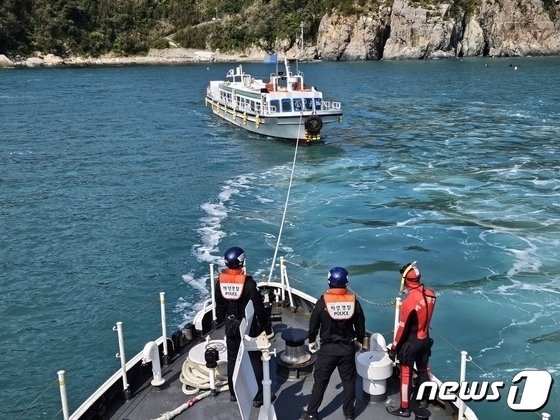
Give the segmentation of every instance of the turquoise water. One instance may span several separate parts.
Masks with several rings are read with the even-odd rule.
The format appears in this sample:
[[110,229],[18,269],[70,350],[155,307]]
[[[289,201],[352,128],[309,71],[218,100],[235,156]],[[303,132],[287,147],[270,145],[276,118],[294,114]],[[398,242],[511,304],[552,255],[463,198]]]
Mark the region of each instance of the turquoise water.
[[[247,250],[249,270],[259,278],[268,276],[279,231],[295,146],[261,138],[218,121],[202,103],[207,80],[223,78],[231,64],[166,67],[8,70],[0,72],[0,282],[3,298],[0,302],[0,333],[4,356],[0,360],[0,418],[61,418],[56,372],[64,368],[71,412],[119,366],[117,337],[112,328],[118,320],[124,322],[127,357],[136,354],[148,340],[159,336],[159,291],[166,292],[169,330],[187,323],[209,291],[208,263],[218,263],[225,248],[236,244]],[[432,327],[435,341],[432,369],[441,379],[457,379],[460,349],[468,351],[474,362],[468,365],[467,379],[511,382],[516,372],[526,369],[548,369],[556,379],[546,412],[559,417],[560,265],[557,258],[560,241],[560,87],[557,82],[560,58],[503,59],[301,64],[309,82],[326,92],[327,99],[341,100],[345,112],[342,124],[325,126],[325,145],[298,149],[295,177],[278,255],[286,256],[293,285],[317,297],[325,287],[328,268],[342,264],[351,272],[350,285],[365,302],[368,329],[391,335],[393,312],[388,304],[399,291],[398,269],[406,262],[417,260],[425,281],[440,294]],[[471,404],[481,418],[538,419],[537,413],[515,413],[507,407],[505,394],[500,402]],[[245,70],[264,77],[272,71],[270,65],[246,64]]]

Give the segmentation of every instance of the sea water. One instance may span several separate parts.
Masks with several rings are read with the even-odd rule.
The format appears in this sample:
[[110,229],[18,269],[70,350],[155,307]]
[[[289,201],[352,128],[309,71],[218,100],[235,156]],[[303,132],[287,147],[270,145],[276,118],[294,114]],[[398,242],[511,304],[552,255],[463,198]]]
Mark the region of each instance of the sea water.
[[[303,148],[251,134],[218,120],[203,103],[207,81],[221,79],[234,64],[105,68],[2,70],[0,79],[0,331],[3,356],[0,360],[0,418],[62,418],[56,371],[65,370],[70,411],[74,411],[103,381],[120,367],[115,322],[123,321],[127,359],[139,352],[147,341],[160,336],[159,292],[166,292],[168,331],[186,324],[209,295],[209,264],[219,269],[224,250],[237,245],[246,250],[248,270],[259,280],[278,275],[273,256],[285,256],[292,285],[316,297],[327,288],[326,275],[329,268],[340,264],[350,271],[350,286],[364,303],[368,329],[392,337],[394,315],[391,303],[399,293],[399,267],[416,260],[424,282],[439,293],[431,333],[435,341],[431,363],[434,373],[443,380],[458,380],[460,351],[467,351],[472,360],[467,366],[467,380],[510,381],[517,372],[528,369],[547,369],[556,379],[548,405],[536,413],[516,413],[507,406],[505,393],[499,402],[470,404],[480,418],[536,419],[541,411],[559,417],[560,265],[558,258],[560,239],[560,112],[559,57],[299,64],[309,83],[325,92],[325,99],[343,103],[343,122],[323,127],[323,145]],[[274,65],[244,64],[245,71],[266,78]],[[294,173],[284,220],[283,216],[295,153]]]

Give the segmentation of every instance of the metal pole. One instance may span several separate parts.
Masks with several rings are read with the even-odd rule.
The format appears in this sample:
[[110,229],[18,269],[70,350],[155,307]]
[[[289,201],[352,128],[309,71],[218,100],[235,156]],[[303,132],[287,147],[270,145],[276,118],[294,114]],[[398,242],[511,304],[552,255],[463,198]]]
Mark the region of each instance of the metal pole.
[[287,273],[287,269],[284,263],[281,267],[281,271],[285,272],[284,273],[284,276],[286,287],[288,294],[290,305],[291,308],[295,308],[295,306],[293,300],[292,292]]
[[266,351],[262,352],[263,374],[263,382],[262,380],[263,388],[263,401],[266,413],[270,413],[271,403],[271,384],[269,366],[270,355],[267,349]]
[[402,299],[398,296],[395,300],[395,308],[394,327],[393,342],[395,341],[399,323],[400,313],[402,303]]
[[116,354],[116,357],[120,357],[122,374],[123,389],[125,396],[127,400],[130,398],[130,394],[129,387],[127,380],[126,363],[124,343],[122,322],[117,322],[116,327],[112,327],[114,331],[117,331],[118,337],[119,349],[119,353]]
[[215,383],[215,368],[211,368],[209,374],[209,384],[211,392],[211,393],[214,397],[217,393]]
[[[466,378],[466,365],[468,358],[467,359],[468,353],[465,351],[461,351],[461,355],[460,376],[460,387],[465,382]],[[464,401],[460,398],[458,402],[459,408],[458,419],[461,420],[464,418],[465,406]]]
[[272,396],[271,385],[269,361],[271,360],[270,352],[267,347],[266,349],[261,349],[261,358],[263,366],[263,378],[262,382],[263,388],[263,405],[260,410],[258,420],[275,420],[276,416],[274,408],[272,404]]
[[56,373],[58,374],[58,379],[61,398],[62,407],[63,415],[64,420],[68,420],[69,418],[69,414],[67,397],[65,381],[65,372],[64,370],[60,370]]
[[163,359],[164,365],[168,365],[168,354],[167,337],[166,322],[165,299],[165,292],[160,292],[160,297],[161,319],[162,330],[163,342]]
[[213,324],[214,328],[215,328],[217,320],[216,310],[215,297],[215,290],[214,269],[214,265],[212,262],[209,266],[210,271],[211,287],[212,310],[212,316]]
[[284,257],[280,257],[279,260],[280,260],[280,264],[281,284],[281,290],[282,292],[281,299],[283,303],[285,299],[285,280],[286,274],[284,268]]

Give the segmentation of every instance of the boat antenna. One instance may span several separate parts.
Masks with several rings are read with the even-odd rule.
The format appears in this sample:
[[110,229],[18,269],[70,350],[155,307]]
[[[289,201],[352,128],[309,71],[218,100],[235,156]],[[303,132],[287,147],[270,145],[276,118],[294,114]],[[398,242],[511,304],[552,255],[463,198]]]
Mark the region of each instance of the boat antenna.
[[[277,240],[272,261],[268,278],[268,282],[270,283],[274,269],[275,263],[277,256],[282,234],[286,216],[293,179],[300,137],[300,130],[298,130],[298,136],[296,140],[296,144],[294,154],[289,182],[288,189],[285,202],[284,209]],[[300,114],[299,125],[301,128],[302,118],[303,114]]]
[[299,42],[300,51],[297,58],[296,63],[296,73],[300,74],[299,73],[299,58],[303,58],[304,44],[304,37],[303,33],[304,29],[304,23],[302,20],[300,23],[300,44]]

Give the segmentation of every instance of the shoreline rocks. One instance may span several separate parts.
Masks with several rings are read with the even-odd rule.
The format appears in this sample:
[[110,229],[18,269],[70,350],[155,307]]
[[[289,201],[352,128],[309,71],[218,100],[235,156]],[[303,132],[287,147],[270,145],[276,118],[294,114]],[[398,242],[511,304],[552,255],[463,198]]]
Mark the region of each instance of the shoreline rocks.
[[0,55],[0,68],[21,68],[54,67],[74,67],[107,66],[148,65],[174,65],[194,63],[229,62],[258,62],[263,60],[264,54],[252,53],[248,55],[242,54],[223,54],[206,50],[202,50],[182,48],[167,48],[165,49],[151,49],[146,56],[116,56],[112,54],[98,57],[84,57],[78,56],[62,58],[53,54],[43,55],[37,52],[34,56],[26,58],[18,58],[11,60],[4,55]]
[[[288,39],[277,39],[273,49],[290,57],[297,57],[302,60],[346,61],[428,59],[480,57],[560,56],[560,1],[545,5],[542,0],[502,0],[498,2],[490,0],[481,0],[480,4],[470,12],[453,9],[451,3],[423,4],[409,0],[391,0],[389,4],[361,15],[346,16],[334,11],[322,17],[316,38],[306,40],[303,50]],[[0,54],[0,67],[64,67],[147,65],[156,65],[221,62],[263,62],[266,53],[256,47],[234,54],[222,54],[218,51],[199,50],[179,47],[170,40],[170,48],[151,50],[144,56],[120,57],[111,54],[99,57],[75,57],[61,58],[51,54],[34,53],[32,57],[11,59]]]

